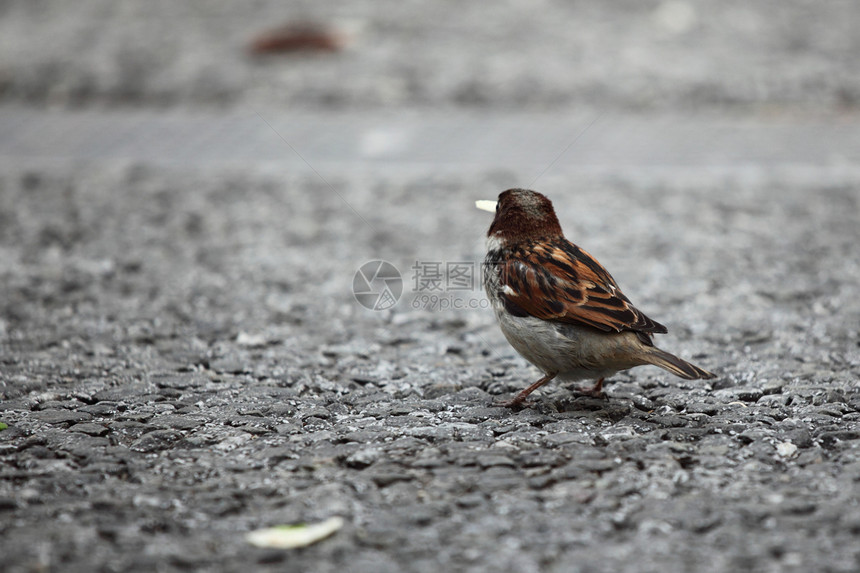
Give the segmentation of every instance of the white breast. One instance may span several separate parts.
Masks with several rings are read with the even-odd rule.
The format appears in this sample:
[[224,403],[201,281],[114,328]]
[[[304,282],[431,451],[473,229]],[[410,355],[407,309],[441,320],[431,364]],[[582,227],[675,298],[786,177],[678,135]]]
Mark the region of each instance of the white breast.
[[533,317],[515,317],[498,306],[494,308],[502,331],[509,343],[527,360],[545,373],[556,373],[560,380],[574,381],[611,376],[620,370],[634,366],[635,362],[623,364],[612,359],[621,348],[635,343],[633,333],[602,333],[590,328],[571,325],[559,325]]

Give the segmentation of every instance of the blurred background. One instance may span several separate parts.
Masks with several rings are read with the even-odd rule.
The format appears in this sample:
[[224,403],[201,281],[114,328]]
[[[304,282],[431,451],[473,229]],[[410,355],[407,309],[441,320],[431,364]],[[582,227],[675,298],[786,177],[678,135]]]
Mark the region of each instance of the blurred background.
[[371,108],[456,107],[519,110],[569,110],[584,106],[637,111],[717,110],[747,113],[837,112],[854,109],[860,100],[860,37],[857,33],[860,10],[852,0],[776,0],[708,2],[703,0],[620,0],[615,2],[547,0],[502,2],[490,7],[452,2],[330,2],[258,0],[242,3],[214,0],[191,0],[181,3],[135,0],[83,0],[74,4],[48,0],[7,0],[0,5],[0,92],[3,102],[48,108],[145,107],[319,109],[355,110]]
[[323,174],[344,169],[389,173],[401,168],[424,174],[473,169],[505,172],[487,187],[535,184],[542,175],[589,167],[615,169],[678,166],[854,165],[859,156],[856,115],[860,94],[860,10],[854,2],[649,0],[643,1],[510,1],[488,8],[454,2],[236,2],[197,0],[179,3],[132,0],[83,0],[74,6],[51,0],[9,1],[0,4],[0,156],[15,163],[66,160],[136,162],[211,167],[218,165],[272,167]]

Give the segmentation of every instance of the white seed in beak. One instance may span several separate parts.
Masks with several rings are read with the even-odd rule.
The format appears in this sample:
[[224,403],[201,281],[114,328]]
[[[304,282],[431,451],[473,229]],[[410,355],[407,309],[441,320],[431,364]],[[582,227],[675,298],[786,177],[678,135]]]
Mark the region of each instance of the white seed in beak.
[[479,200],[475,202],[475,205],[478,209],[486,211],[495,213],[496,209],[497,201],[489,200]]

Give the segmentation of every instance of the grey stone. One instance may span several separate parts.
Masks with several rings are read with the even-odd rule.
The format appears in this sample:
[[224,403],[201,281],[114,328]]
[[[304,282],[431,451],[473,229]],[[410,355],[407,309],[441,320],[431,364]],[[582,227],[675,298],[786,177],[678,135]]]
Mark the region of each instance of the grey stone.
[[330,418],[331,414],[329,410],[323,407],[313,407],[307,409],[301,410],[299,414],[300,419],[305,420],[306,422],[307,418],[314,417],[322,420],[326,420]]
[[104,401],[113,403],[122,402],[127,399],[134,399],[142,395],[149,393],[151,390],[141,385],[125,385],[121,387],[105,389],[97,392],[93,395],[93,399],[98,402]]
[[181,433],[174,430],[155,430],[145,434],[140,438],[136,440],[130,445],[130,449],[141,452],[148,453],[163,450],[169,448],[182,437]]
[[510,458],[506,456],[497,454],[481,454],[476,457],[477,464],[482,468],[487,468],[501,466],[516,467],[516,463]]
[[818,438],[826,448],[832,447],[836,445],[840,442],[860,440],[860,428],[856,429],[830,431],[820,433]]
[[466,508],[470,508],[479,507],[485,504],[486,500],[483,494],[479,493],[474,493],[470,494],[467,494],[457,497],[456,503],[459,507]]
[[375,484],[380,487],[384,487],[389,486],[397,482],[413,480],[413,478],[410,474],[403,470],[388,467],[390,468],[378,468],[373,471],[370,477]]
[[70,427],[70,431],[83,433],[94,436],[99,436],[107,434],[110,430],[106,427],[97,423],[77,423]]
[[696,403],[687,404],[685,408],[686,413],[690,414],[697,413],[701,413],[709,415],[715,415],[718,411],[718,407],[716,404],[700,402],[694,402]]
[[755,402],[761,398],[765,393],[764,390],[755,388],[731,388],[729,389],[718,390],[714,392],[714,396],[719,402],[728,403],[740,401],[743,402]]
[[349,467],[359,469],[365,468],[371,465],[380,458],[382,451],[376,448],[364,448],[348,456],[345,460],[345,464]]
[[548,435],[544,440],[547,446],[559,446],[567,444],[582,444],[591,443],[593,438],[590,438],[587,434],[583,434],[578,432],[565,432],[561,433]]
[[118,407],[116,403],[106,402],[103,401],[95,404],[82,406],[76,409],[79,412],[83,412],[100,417],[108,417],[117,413]]
[[68,424],[91,420],[93,416],[85,412],[80,412],[65,410],[44,410],[33,414],[34,418],[46,424]]
[[4,497],[0,497],[0,512],[15,510],[19,507],[19,502],[12,498]]
[[149,421],[151,425],[163,428],[172,428],[178,430],[191,430],[200,426],[204,421],[200,419],[192,416],[168,415],[164,415],[162,416],[156,416]]

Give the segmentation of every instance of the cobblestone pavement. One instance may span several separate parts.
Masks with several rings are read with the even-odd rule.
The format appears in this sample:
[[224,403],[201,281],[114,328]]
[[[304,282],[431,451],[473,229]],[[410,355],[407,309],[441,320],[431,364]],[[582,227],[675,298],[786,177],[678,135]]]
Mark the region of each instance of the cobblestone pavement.
[[[355,35],[343,53],[254,61],[241,50],[253,34],[280,21],[278,3],[258,2],[253,10],[228,3],[161,5],[85,1],[73,12],[58,2],[9,2],[0,11],[0,402],[0,567],[4,572],[59,571],[517,571],[858,571],[860,560],[860,137],[856,112],[857,9],[850,3],[616,3],[511,3],[495,14],[448,3],[380,8],[375,3],[295,4],[297,17],[326,20]],[[713,381],[683,381],[651,367],[614,376],[605,401],[577,395],[573,386],[551,383],[536,394],[533,407],[514,412],[492,405],[535,380],[537,372],[509,349],[478,288],[465,290],[444,271],[437,291],[426,280],[434,268],[480,262],[489,217],[472,203],[512,186],[530,186],[552,197],[566,234],[605,264],[637,306],[670,328],[660,345],[720,375]],[[367,311],[352,296],[354,274],[367,260],[391,261],[403,276],[403,294],[392,310]],[[311,547],[289,551],[255,548],[243,536],[256,528],[322,520],[343,516],[345,528]]]

